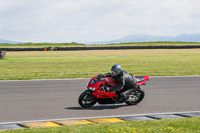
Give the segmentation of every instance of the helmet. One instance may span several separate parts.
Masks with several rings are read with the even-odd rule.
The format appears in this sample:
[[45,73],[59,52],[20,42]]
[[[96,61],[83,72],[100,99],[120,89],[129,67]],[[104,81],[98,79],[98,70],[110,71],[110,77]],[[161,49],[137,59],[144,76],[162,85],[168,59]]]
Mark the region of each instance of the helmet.
[[[122,67],[118,64],[114,64],[116,65],[113,65],[111,69],[112,73],[111,75],[114,76],[118,76],[122,71]],[[116,73],[113,72],[116,71]]]

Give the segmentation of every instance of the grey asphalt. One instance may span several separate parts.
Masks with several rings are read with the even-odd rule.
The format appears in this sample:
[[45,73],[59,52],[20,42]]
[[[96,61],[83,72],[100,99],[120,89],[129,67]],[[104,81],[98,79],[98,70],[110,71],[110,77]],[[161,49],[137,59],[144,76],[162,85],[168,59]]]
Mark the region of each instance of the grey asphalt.
[[93,107],[88,109],[84,109],[79,106],[78,102],[78,98],[81,93],[86,89],[86,85],[89,79],[60,80],[44,80],[22,81],[0,81],[0,123],[6,122],[27,121],[37,120],[54,119],[70,118],[103,116],[120,115],[140,114],[155,113],[174,112],[195,111],[200,111],[200,76],[195,77],[152,77],[145,87],[143,87],[146,93],[144,100],[139,104],[135,106],[127,106],[126,104],[112,105],[101,105],[97,104]]

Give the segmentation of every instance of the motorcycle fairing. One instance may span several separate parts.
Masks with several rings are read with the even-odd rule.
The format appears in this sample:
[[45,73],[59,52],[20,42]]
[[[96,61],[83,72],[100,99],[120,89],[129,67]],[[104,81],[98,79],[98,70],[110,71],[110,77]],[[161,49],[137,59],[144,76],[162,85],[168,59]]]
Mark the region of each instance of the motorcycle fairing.
[[102,80],[99,82],[94,82],[96,83],[91,82],[100,74],[97,75],[92,78],[91,79],[88,84],[87,87],[88,88],[95,88],[94,92],[95,91],[98,91],[99,87],[100,89],[101,84],[105,84],[106,82],[106,80]]
[[93,92],[93,95],[97,98],[110,98],[117,97],[117,94],[114,92],[108,92],[101,90],[100,90],[96,92]]

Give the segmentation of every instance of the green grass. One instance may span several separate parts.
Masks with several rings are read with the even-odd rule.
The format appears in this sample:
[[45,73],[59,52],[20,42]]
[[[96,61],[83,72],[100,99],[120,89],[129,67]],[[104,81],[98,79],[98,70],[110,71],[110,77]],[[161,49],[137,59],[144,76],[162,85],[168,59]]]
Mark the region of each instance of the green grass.
[[76,42],[68,43],[34,43],[28,42],[30,43],[24,43],[14,44],[0,43],[0,48],[4,48],[7,47],[12,48],[10,47],[15,48],[24,48],[22,47],[28,48],[43,47],[71,47],[76,46],[80,47],[81,46],[85,46],[84,44],[74,43]]
[[184,45],[200,45],[200,43],[198,42],[166,42],[168,41],[164,42],[158,41],[156,42],[134,42],[126,43],[112,44],[106,44],[106,46],[158,46],[173,45],[179,45],[177,46]]
[[37,132],[44,133],[148,133],[146,132],[155,133],[172,133],[170,132],[177,133],[200,133],[200,117],[194,117],[192,118],[187,118],[171,119],[155,120],[135,121],[130,121],[115,123],[94,124],[82,125],[75,125],[59,127],[49,128],[34,128],[30,129],[30,128],[25,129],[9,130],[0,131],[0,132],[5,133],[33,133]]
[[[7,59],[0,60],[0,80],[19,80],[42,79],[55,79],[78,78],[89,78],[97,74],[109,72],[112,65],[116,64],[120,64],[124,70],[135,75],[165,76],[173,76],[196,75],[200,75],[200,49],[182,49],[174,50],[157,49],[153,50],[118,50],[80,51],[67,51],[57,52],[53,51],[31,52],[7,52]],[[36,57],[44,57],[42,58],[34,58]],[[61,58],[54,58],[56,57],[63,57]]]

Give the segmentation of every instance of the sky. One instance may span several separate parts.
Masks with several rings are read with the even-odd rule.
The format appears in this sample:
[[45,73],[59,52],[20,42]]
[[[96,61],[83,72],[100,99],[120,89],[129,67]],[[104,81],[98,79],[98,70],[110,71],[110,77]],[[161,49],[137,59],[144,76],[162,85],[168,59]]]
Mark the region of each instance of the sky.
[[82,43],[89,42],[108,41],[117,39],[134,34],[143,34],[157,36],[175,36],[184,33],[189,34],[200,33],[200,0],[0,0],[0,39],[22,42],[77,42]]

